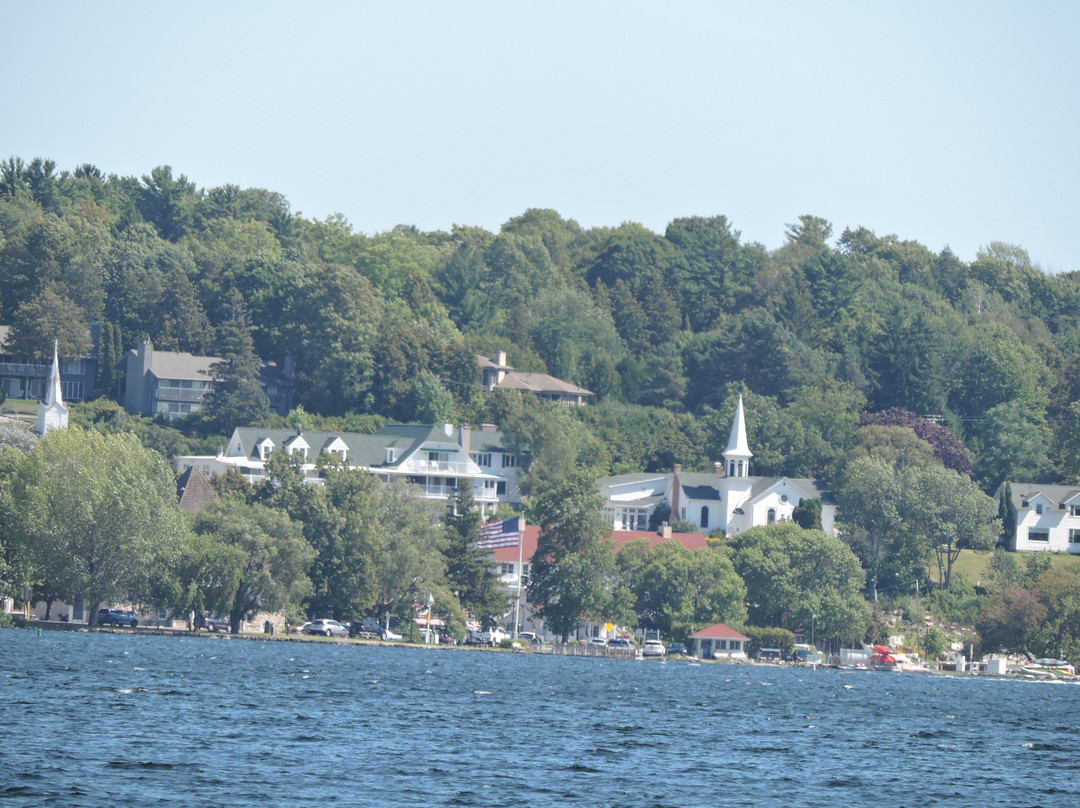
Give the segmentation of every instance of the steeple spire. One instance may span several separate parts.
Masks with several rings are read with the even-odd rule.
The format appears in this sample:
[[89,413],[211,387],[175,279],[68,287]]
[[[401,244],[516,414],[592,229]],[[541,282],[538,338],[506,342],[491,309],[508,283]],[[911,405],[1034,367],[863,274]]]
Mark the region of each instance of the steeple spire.
[[52,429],[62,429],[68,427],[68,408],[63,404],[62,397],[58,355],[58,341],[54,341],[54,357],[44,401],[38,403],[37,424],[37,433],[41,435]]
[[54,340],[54,358],[50,374],[49,385],[45,400],[46,406],[57,404],[63,405],[62,398],[58,359],[58,340]]
[[753,456],[748,446],[745,424],[743,399],[740,394],[728,444],[723,454],[725,459],[726,471],[726,476],[744,478],[749,477],[749,461]]

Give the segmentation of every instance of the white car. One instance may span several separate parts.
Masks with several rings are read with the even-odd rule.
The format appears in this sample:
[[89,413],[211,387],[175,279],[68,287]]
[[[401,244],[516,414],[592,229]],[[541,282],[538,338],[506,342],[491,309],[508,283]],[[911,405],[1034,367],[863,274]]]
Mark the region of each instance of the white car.
[[347,637],[349,632],[347,628],[336,620],[324,619],[317,619],[304,626],[302,630],[304,634],[313,635],[320,635],[328,637]]
[[666,648],[660,640],[646,640],[642,649],[642,655],[646,657],[656,656],[657,657],[664,657],[666,654]]

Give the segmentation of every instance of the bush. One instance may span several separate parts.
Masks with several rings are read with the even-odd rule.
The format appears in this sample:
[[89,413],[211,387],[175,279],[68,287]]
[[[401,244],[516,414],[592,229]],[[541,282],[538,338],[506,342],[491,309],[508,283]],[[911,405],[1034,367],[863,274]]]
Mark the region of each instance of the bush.
[[746,627],[741,631],[749,637],[745,650],[748,656],[753,656],[761,647],[778,647],[785,656],[790,656],[794,646],[794,634],[789,630],[781,628],[770,628]]

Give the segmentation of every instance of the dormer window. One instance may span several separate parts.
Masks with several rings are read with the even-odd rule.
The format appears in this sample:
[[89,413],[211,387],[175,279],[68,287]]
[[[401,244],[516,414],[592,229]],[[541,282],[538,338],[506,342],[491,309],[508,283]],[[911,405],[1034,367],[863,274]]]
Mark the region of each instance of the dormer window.
[[386,450],[386,463],[394,463],[398,461],[399,455],[399,451],[397,448],[389,447]]
[[1039,502],[1035,504],[1035,512],[1040,515],[1043,514],[1043,503]]

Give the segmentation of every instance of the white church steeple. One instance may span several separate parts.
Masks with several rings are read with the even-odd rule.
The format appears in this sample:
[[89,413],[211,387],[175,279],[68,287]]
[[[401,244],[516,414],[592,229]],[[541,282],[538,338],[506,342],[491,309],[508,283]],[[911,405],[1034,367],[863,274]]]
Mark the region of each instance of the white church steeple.
[[41,435],[52,429],[62,429],[68,427],[68,408],[63,404],[62,397],[58,357],[58,342],[54,340],[54,357],[44,401],[38,403],[37,422],[37,433]]
[[753,455],[749,449],[745,425],[743,400],[740,394],[728,444],[723,454],[725,459],[726,477],[745,478],[749,477],[749,462]]

